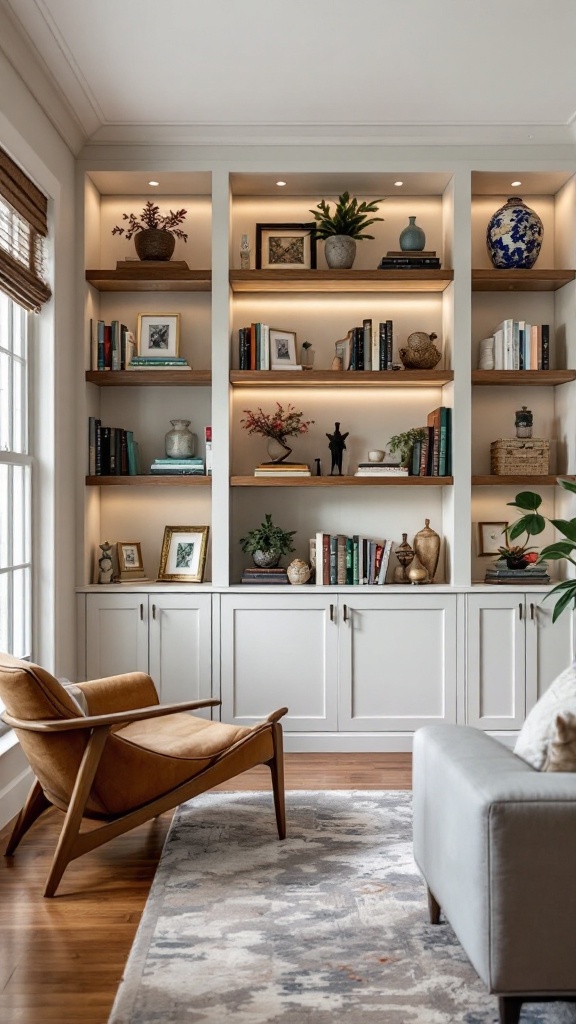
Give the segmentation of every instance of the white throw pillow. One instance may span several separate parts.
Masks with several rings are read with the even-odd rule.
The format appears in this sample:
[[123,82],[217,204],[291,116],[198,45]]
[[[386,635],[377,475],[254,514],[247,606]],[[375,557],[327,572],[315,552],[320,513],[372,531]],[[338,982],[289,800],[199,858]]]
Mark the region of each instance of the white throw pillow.
[[547,754],[549,745],[555,734],[556,716],[565,712],[576,714],[576,661],[558,676],[529,713],[523,725],[514,748],[514,753],[538,770],[542,770]]

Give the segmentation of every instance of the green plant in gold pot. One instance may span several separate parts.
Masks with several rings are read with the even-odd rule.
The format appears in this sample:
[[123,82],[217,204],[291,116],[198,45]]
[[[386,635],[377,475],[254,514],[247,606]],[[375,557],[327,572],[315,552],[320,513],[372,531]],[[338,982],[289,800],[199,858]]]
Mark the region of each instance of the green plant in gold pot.
[[183,209],[171,211],[167,214],[161,214],[158,206],[150,201],[147,201],[141,214],[123,214],[123,220],[129,221],[125,227],[117,225],[112,229],[112,234],[125,235],[126,239],[131,240],[133,236],[137,255],[141,261],[169,261],[174,251],[176,237],[187,242],[188,235],[178,226],[185,220],[187,211]]
[[251,554],[253,558],[254,564],[262,568],[271,568],[277,566],[282,555],[287,554],[295,550],[291,540],[296,531],[286,531],[272,523],[272,514],[265,514],[265,519],[257,528],[249,532],[246,537],[239,539],[243,552]]
[[314,210],[310,210],[316,221],[313,233],[316,238],[325,241],[325,256],[329,269],[350,269],[353,265],[356,252],[356,240],[373,239],[373,235],[366,233],[366,229],[378,221],[383,221],[382,217],[372,217],[368,215],[377,213],[379,208],[377,204],[383,202],[383,199],[359,202],[357,198],[351,198],[347,191],[340,195],[333,211],[324,198]]

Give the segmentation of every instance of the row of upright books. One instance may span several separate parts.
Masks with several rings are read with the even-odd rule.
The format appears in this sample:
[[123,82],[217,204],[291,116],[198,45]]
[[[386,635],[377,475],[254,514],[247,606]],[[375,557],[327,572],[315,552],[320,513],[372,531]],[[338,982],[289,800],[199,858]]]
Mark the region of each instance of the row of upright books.
[[[392,320],[381,321],[376,329],[371,318],[365,318],[361,326],[350,328],[346,337],[336,344],[336,353],[342,361],[342,370],[351,371],[393,370],[394,329]],[[249,326],[241,327],[238,332],[238,364],[240,370],[302,370],[302,365],[296,362],[295,343],[282,335],[292,335],[293,332],[279,332],[262,323],[253,323]]]
[[139,448],[132,431],[117,427],[102,426],[100,419],[90,416],[89,420],[88,443],[88,476],[100,476],[121,475],[126,476],[141,475]]
[[448,407],[438,407],[428,414],[426,427],[422,428],[425,436],[415,441],[412,451],[411,476],[434,476],[443,477],[452,475],[452,409]]
[[496,326],[491,337],[482,340],[481,347],[480,369],[509,370],[550,370],[550,333],[548,324],[532,324],[524,320],[506,319]]
[[315,569],[315,585],[384,585],[393,543],[389,540],[377,540],[358,535],[349,536],[317,532],[314,538],[310,538],[310,560]]
[[94,321],[90,319],[90,335],[91,369],[100,371],[109,370],[119,371],[127,369],[133,359],[135,351],[134,334],[128,330],[127,326],[114,319],[110,325],[101,320]]

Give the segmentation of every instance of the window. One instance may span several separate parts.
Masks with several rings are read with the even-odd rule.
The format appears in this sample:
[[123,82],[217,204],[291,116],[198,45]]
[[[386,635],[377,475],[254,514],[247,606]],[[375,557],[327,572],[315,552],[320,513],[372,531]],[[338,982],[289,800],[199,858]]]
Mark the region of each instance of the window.
[[29,658],[31,654],[31,611],[32,607],[31,522],[32,459],[29,452],[28,363],[27,312],[0,290],[0,649],[21,658]]

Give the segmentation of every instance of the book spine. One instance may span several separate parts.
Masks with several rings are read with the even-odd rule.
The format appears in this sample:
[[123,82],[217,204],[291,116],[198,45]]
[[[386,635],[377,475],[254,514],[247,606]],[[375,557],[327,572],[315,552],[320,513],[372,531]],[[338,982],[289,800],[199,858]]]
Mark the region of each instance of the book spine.
[[336,577],[336,585],[346,585],[346,537],[343,535],[337,535]]
[[315,583],[319,586],[323,585],[323,532],[317,531],[315,537]]
[[378,334],[379,340],[379,347],[378,345],[379,357],[378,366],[379,370],[387,370],[387,330],[385,322],[380,322]]
[[366,371],[372,371],[372,319],[364,319],[362,328],[363,332],[363,346],[364,364],[363,369]]
[[90,361],[90,370],[98,370],[98,346],[97,331],[93,319],[90,317],[89,326],[89,339]]
[[330,540],[331,542],[330,534],[323,533],[322,552],[322,565],[323,585],[330,585]]
[[549,336],[549,324],[541,324],[542,350],[542,370],[550,370]]
[[428,466],[428,458],[429,438],[428,436],[420,441],[420,457],[419,476],[427,476],[428,474],[427,470]]
[[393,320],[386,320],[386,327],[387,347],[386,356],[386,370],[393,370]]
[[90,416],[88,423],[88,476],[96,476],[96,428],[98,421],[96,417]]
[[205,426],[205,476],[212,476],[212,430],[211,426]]
[[414,443],[412,451],[411,476],[420,476],[421,447],[422,441],[418,439]]
[[115,320],[110,324],[111,350],[111,360],[110,364],[112,370],[118,372],[121,368],[121,352],[120,347],[121,343],[120,334],[120,326],[119,321]]
[[110,475],[110,427],[100,427],[100,475],[105,476]]
[[358,535],[354,535],[352,539],[353,543],[352,573],[352,581],[353,585],[358,585],[359,581],[359,550],[360,544]]
[[105,356],[104,333],[105,325],[104,321],[98,320],[97,323],[97,367],[98,371],[102,371],[106,369]]
[[446,407],[440,407],[439,445],[438,475],[442,477],[447,475],[447,411]]
[[384,542],[384,550],[378,580],[378,584],[381,585],[385,584],[387,571],[392,547],[392,540],[388,540]]
[[348,537],[346,539],[346,553],[345,576],[345,585],[353,585],[353,542],[352,538]]
[[111,329],[111,325],[104,324],[104,370],[111,370],[112,364],[112,350]]
[[357,349],[357,363],[355,368],[359,371],[363,371],[365,367],[364,340],[364,333],[362,327],[355,327],[355,333]]

